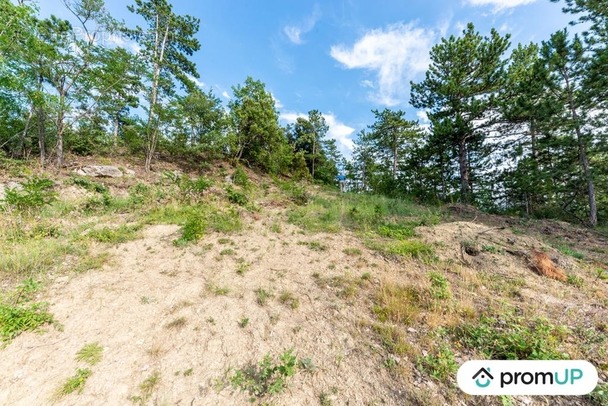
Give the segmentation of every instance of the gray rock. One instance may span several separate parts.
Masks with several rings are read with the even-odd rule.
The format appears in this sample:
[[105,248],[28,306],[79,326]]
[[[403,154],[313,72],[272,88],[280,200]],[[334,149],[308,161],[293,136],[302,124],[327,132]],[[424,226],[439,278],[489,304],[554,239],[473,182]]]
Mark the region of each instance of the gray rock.
[[10,189],[23,190],[23,186],[16,182],[10,181],[5,184],[0,183],[0,200],[4,200],[6,193],[4,192],[8,189]]
[[122,171],[116,167],[112,166],[102,165],[89,165],[91,166],[86,166],[76,169],[74,173],[81,176],[102,177],[118,178],[123,177]]

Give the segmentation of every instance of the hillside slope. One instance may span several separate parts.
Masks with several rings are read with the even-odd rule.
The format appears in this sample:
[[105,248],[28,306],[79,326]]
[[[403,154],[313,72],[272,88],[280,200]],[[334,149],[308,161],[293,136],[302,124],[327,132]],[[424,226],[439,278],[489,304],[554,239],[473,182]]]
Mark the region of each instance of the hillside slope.
[[[69,174],[44,174],[53,180],[52,189],[34,188],[42,195],[54,190],[59,199],[39,208],[25,191],[1,213],[2,312],[0,318],[4,347],[0,351],[0,404],[194,404],[358,405],[397,404],[600,404],[606,399],[600,392],[584,398],[475,398],[462,394],[455,384],[455,370],[465,360],[484,358],[558,358],[587,359],[596,365],[604,383],[608,377],[608,317],[607,244],[603,236],[568,225],[485,215],[466,207],[454,206],[441,210],[373,196],[341,195],[325,189],[265,178],[248,170],[225,165],[204,176],[178,173],[168,163],[165,171],[147,176],[134,166],[135,176],[101,180]],[[22,168],[4,168],[1,183],[29,184]],[[562,281],[546,277],[535,257],[539,253],[565,276]]]

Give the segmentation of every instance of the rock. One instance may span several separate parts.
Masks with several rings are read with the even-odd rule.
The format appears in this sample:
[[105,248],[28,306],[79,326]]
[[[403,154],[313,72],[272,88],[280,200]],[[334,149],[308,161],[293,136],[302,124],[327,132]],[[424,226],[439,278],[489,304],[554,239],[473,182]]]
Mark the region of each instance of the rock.
[[102,177],[118,178],[123,177],[122,171],[116,167],[112,166],[102,165],[89,165],[91,166],[86,166],[76,169],[74,173],[81,176]]
[[16,182],[10,181],[5,184],[0,184],[0,200],[4,199],[6,194],[5,193],[6,190],[9,189],[23,190],[23,186]]
[[135,173],[136,174],[134,170],[128,169],[124,169],[124,175],[128,177],[135,177]]

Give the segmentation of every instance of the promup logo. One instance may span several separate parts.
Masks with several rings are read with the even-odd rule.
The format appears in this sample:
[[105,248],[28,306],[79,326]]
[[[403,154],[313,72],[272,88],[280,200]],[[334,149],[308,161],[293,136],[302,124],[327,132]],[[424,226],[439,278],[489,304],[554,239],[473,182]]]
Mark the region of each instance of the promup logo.
[[598,377],[596,368],[587,361],[469,361],[462,365],[458,372],[457,379],[459,387],[465,392],[472,395],[584,395],[593,391],[597,385]]
[[490,373],[490,368],[481,368],[473,377],[474,381],[475,379],[475,384],[480,388],[485,388],[489,386],[494,378]]

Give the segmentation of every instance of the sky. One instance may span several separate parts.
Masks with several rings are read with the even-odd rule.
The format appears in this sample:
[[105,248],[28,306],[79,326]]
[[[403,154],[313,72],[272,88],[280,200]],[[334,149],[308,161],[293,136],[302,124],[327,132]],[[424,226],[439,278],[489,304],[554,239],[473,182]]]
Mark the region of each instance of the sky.
[[[562,5],[543,0],[333,0],[317,1],[295,0],[170,0],[176,13],[193,15],[201,20],[198,36],[202,49],[193,56],[200,74],[199,85],[206,91],[210,89],[227,105],[232,95],[232,87],[243,83],[248,76],[265,83],[267,90],[273,94],[282,125],[287,124],[315,109],[322,112],[330,128],[328,136],[337,140],[337,145],[344,155],[350,156],[358,133],[374,122],[373,109],[389,108],[406,111],[406,118],[427,124],[425,115],[409,106],[410,81],[421,82],[429,65],[429,51],[442,37],[461,34],[468,22],[472,22],[482,35],[488,35],[492,28],[511,36],[512,49],[519,43],[540,42],[548,39],[553,32],[565,28],[573,16],[561,13]],[[135,1],[106,0],[106,6],[114,17],[132,26],[144,23],[125,7]],[[71,18],[60,0],[39,0],[40,11],[43,16],[53,14],[63,18]],[[136,49],[135,45],[113,37],[108,41]]]

